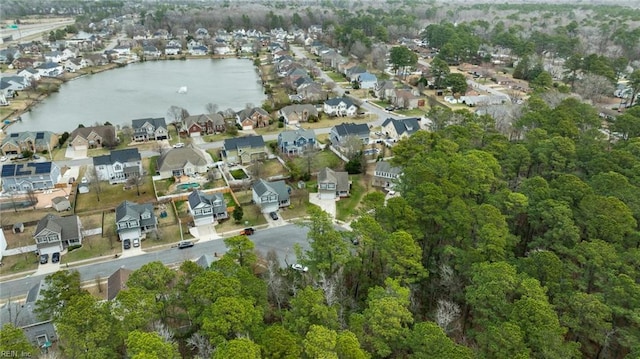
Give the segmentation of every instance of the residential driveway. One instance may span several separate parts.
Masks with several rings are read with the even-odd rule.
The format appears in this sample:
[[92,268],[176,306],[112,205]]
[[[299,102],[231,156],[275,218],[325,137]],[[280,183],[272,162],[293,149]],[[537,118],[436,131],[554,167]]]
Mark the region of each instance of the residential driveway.
[[69,146],[66,150],[65,156],[66,158],[75,159],[79,159],[86,158],[87,156],[87,149],[81,150],[74,150],[73,147]]
[[128,249],[124,249],[124,246],[121,254],[119,254],[119,257],[130,257],[144,254],[145,253],[142,249],[142,244],[145,241],[141,241],[141,245],[138,247],[133,247],[133,245]]
[[204,139],[200,136],[193,136],[189,138],[191,138],[192,144],[196,145],[200,145],[205,143]]
[[51,263],[51,258],[49,258],[49,262],[45,264],[39,264],[37,271],[33,274],[33,276],[50,274],[56,272],[60,269],[60,262],[56,263]]
[[202,242],[211,240],[220,239],[222,236],[218,235],[213,224],[207,225],[188,228],[190,233],[194,238],[199,239],[199,242]]
[[309,193],[309,202],[318,206],[330,215],[334,220],[336,217],[336,203],[335,199],[321,199],[317,193]]

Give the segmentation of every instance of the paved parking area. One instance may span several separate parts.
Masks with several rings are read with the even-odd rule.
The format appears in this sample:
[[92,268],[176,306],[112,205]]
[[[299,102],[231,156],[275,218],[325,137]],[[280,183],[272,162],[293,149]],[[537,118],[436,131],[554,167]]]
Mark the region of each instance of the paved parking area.
[[78,150],[72,149],[74,148],[70,146],[66,148],[65,157],[73,159],[79,159],[86,158],[87,156],[87,149]]
[[309,193],[309,202],[318,206],[330,215],[334,220],[336,217],[336,203],[335,199],[321,199],[317,193]]
[[218,235],[215,229],[214,224],[201,226],[193,227],[189,227],[189,231],[192,236],[200,240],[200,242],[209,240],[213,240],[223,238],[219,235]]

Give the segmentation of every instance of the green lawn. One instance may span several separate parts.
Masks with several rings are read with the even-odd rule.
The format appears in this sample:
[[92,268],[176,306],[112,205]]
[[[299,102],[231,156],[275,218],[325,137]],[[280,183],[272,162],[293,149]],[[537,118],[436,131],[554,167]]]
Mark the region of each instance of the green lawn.
[[[257,166],[261,166],[258,173],[257,177],[266,178],[278,175],[288,175],[288,171],[276,158],[271,160],[266,160]],[[253,171],[253,166],[256,166],[256,162],[247,166],[248,171],[255,174]],[[239,179],[234,176],[234,178]]]
[[[311,162],[311,172],[317,172],[326,167],[333,169],[337,169],[342,167],[342,160],[330,150],[324,150],[317,153]],[[295,157],[293,160],[296,166],[302,170],[302,172],[306,172],[308,165],[307,159],[303,157]]]
[[247,178],[249,178],[243,169],[237,169],[235,170],[231,170],[230,173],[234,179],[239,180]]
[[169,187],[175,183],[175,181],[174,177],[171,177],[167,179],[163,179],[155,181],[154,183],[158,196],[161,196],[169,194]]
[[279,212],[280,216],[286,220],[304,217],[308,215],[308,209],[310,205],[309,200],[309,192],[306,188],[304,189],[293,189],[290,200],[291,203],[290,206],[282,208]]
[[220,161],[220,150],[218,149],[210,149],[206,151],[211,157],[213,161]]
[[340,199],[336,204],[336,216],[338,220],[344,221],[348,221],[350,217],[354,215],[356,207],[357,207],[365,193],[365,189],[361,182],[361,175],[351,175],[350,178],[352,182],[351,193],[350,197]]
[[325,73],[336,83],[341,82],[348,82],[348,80],[341,74],[333,71],[329,71]]
[[259,206],[255,205],[246,205],[242,207],[244,215],[242,220],[240,223],[236,223],[232,216],[215,227],[218,233],[222,233],[230,231],[239,230],[247,226],[256,226],[266,224],[267,220],[261,212]]
[[65,264],[73,262],[102,256],[113,255],[122,251],[120,242],[114,237],[102,237],[102,235],[94,235],[92,236],[84,237],[82,241],[82,247],[81,247],[61,256],[61,263]]
[[39,257],[32,252],[28,252],[22,254],[7,256],[3,256],[2,261],[2,266],[0,266],[0,275],[4,275],[16,273],[26,271],[37,270],[39,261],[38,259]]

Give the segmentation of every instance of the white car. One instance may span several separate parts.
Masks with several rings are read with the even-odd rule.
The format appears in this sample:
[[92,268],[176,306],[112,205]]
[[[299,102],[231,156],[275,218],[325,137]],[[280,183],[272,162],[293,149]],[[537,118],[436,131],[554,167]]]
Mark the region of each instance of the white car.
[[1,158],[0,156],[0,161],[3,162],[4,162],[8,159],[7,158],[6,156],[2,156]]
[[134,238],[132,242],[133,246],[134,247],[138,247],[140,246],[140,242],[139,238]]
[[308,271],[308,267],[300,264],[295,263],[297,264],[292,264],[291,267],[292,269],[303,272],[307,272]]
[[173,145],[173,148],[182,148],[186,145],[183,143],[177,143]]

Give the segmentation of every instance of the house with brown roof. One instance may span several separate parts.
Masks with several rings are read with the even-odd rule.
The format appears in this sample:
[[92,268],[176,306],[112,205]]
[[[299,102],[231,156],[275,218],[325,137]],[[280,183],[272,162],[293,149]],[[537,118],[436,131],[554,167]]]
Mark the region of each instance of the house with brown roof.
[[107,292],[106,299],[111,300],[115,299],[118,293],[122,290],[127,289],[127,281],[133,270],[124,268],[119,268],[108,278],[107,285]]
[[310,117],[315,117],[317,120],[318,112],[315,106],[310,104],[296,104],[283,107],[279,112],[280,116],[284,117],[284,122],[287,124],[293,125],[305,122],[308,122]]
[[181,134],[191,137],[225,132],[226,129],[224,117],[219,113],[214,113],[212,114],[204,114],[188,116],[183,121],[181,128]]
[[[409,90],[401,89],[397,89],[391,92],[389,97],[389,101],[396,106],[400,108],[407,109],[414,109],[419,107],[421,103],[421,98],[416,95]],[[424,100],[422,100],[422,104],[424,104]]]
[[115,127],[110,125],[104,126],[79,127],[70,134],[69,139],[69,146],[73,147],[74,150],[83,150],[91,148],[111,147],[117,145],[118,141],[118,137],[116,136]]
[[11,133],[4,138],[0,147],[3,155],[21,153],[25,151],[30,151],[34,153],[47,151],[48,152],[58,144],[58,135],[49,131],[39,131],[37,132],[25,131],[23,132],[17,132]]
[[248,130],[256,128],[266,127],[269,125],[270,117],[268,112],[263,109],[259,107],[255,107],[251,108],[248,108],[241,111],[237,112],[236,117],[236,122],[242,126],[243,130]]
[[183,175],[190,175],[207,172],[207,161],[200,150],[189,147],[185,147],[183,148],[174,148],[164,153],[157,161],[157,170],[161,178],[179,177]]

